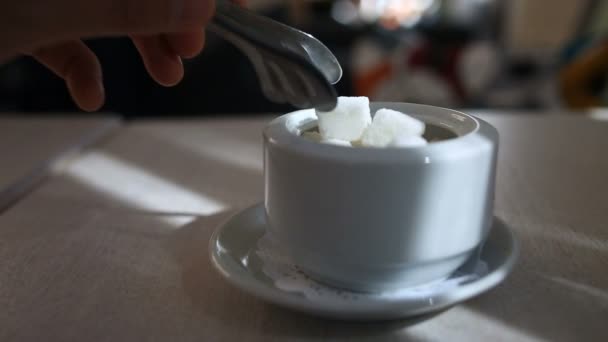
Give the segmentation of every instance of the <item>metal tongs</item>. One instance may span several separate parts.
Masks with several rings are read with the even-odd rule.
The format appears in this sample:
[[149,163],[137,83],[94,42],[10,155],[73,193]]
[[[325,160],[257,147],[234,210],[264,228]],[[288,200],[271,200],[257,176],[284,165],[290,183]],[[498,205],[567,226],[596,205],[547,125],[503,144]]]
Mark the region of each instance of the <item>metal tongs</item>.
[[333,86],[342,78],[342,69],[336,58],[326,46],[309,34],[257,14],[227,1],[218,0],[216,14],[208,28],[236,46],[250,59],[258,76],[263,93],[269,100],[279,103],[289,103],[298,108],[313,108],[323,111],[328,111],[335,108],[337,101],[337,95]]

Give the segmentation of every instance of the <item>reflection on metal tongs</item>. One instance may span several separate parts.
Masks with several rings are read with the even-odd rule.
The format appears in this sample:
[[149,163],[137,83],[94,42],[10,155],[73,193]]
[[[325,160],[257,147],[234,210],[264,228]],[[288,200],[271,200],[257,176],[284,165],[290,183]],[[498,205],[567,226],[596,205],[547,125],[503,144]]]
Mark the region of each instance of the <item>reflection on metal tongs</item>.
[[269,100],[280,103],[289,103],[299,108],[314,108],[325,111],[335,108],[337,101],[337,95],[333,86],[342,78],[342,69],[338,61],[328,48],[311,35],[257,14],[226,1],[217,0],[217,13],[209,26],[210,30],[232,43],[248,56],[252,63],[260,81],[263,92]]

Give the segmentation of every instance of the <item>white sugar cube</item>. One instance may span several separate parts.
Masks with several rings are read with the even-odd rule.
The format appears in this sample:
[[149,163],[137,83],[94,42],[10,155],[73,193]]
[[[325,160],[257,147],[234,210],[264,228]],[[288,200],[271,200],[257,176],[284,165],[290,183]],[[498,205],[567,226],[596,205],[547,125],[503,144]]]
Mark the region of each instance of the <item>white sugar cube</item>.
[[320,133],[313,131],[302,132],[301,136],[309,140],[314,142],[334,145],[352,147],[351,143],[348,141],[341,140],[337,139],[326,139],[321,136]]
[[425,124],[421,121],[398,111],[387,109],[381,109],[377,111],[371,124],[365,131],[362,138],[362,145],[369,147],[385,147],[398,137],[413,136],[423,136],[425,129]]
[[337,139],[322,139],[321,142],[327,144],[335,145],[340,146],[352,147],[352,144],[348,141],[341,140]]
[[339,97],[336,108],[329,112],[325,112],[317,111],[318,123],[320,134],[325,139],[336,139],[344,141],[354,141],[360,139],[364,131],[372,121],[370,112],[369,99],[366,97]]
[[314,131],[308,131],[302,133],[302,137],[303,137],[312,141],[316,142],[321,143],[323,139],[319,133]]
[[389,146],[394,147],[417,147],[426,146],[428,143],[426,139],[420,136],[408,135],[404,135],[406,136],[399,136],[390,143]]

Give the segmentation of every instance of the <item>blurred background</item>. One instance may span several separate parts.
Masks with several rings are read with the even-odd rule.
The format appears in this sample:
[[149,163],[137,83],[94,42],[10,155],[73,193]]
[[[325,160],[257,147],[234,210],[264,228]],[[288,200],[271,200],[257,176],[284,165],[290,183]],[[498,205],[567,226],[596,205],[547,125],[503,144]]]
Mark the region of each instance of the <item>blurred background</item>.
[[[364,95],[376,100],[415,102],[457,108],[496,108],[524,112],[529,111],[546,112],[566,111],[581,112],[608,104],[608,10],[608,1],[597,0],[271,0],[248,0],[253,10],[313,34],[335,52],[346,73],[337,87],[340,96]],[[281,112],[292,109],[287,106],[270,103],[261,94],[252,68],[247,59],[229,44],[209,34],[206,49],[201,56],[186,62],[186,77],[178,87],[166,88],[156,85],[146,73],[131,42],[126,39],[102,39],[88,42],[100,57],[104,70],[107,99],[104,111],[118,112],[127,118],[163,116],[194,116]],[[0,111],[37,112],[77,112],[62,81],[29,58],[21,58],[0,67]]]

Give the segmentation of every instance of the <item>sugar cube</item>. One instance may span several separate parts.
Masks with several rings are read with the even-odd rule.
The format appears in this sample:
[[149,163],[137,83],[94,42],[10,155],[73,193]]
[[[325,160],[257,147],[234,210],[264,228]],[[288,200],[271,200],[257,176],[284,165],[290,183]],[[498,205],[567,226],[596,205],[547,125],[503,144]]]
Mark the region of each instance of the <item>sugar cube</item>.
[[370,112],[369,99],[366,97],[339,97],[336,108],[329,112],[325,112],[317,111],[318,123],[320,134],[325,139],[336,139],[346,141],[354,141],[360,139],[364,131],[372,121]]
[[320,134],[320,133],[313,131],[307,131],[302,133],[302,137],[303,137],[312,141],[320,143],[323,140]]
[[408,135],[404,135],[406,136],[399,136],[390,143],[389,146],[394,147],[419,147],[427,145],[428,143],[426,139],[420,136]]
[[321,142],[327,144],[335,145],[340,146],[352,147],[352,144],[348,141],[341,140],[337,139],[322,139]]
[[398,137],[413,136],[421,136],[425,130],[425,124],[421,121],[398,111],[387,109],[379,109],[375,115],[373,121],[365,131],[362,138],[362,145],[369,147],[385,147]]

